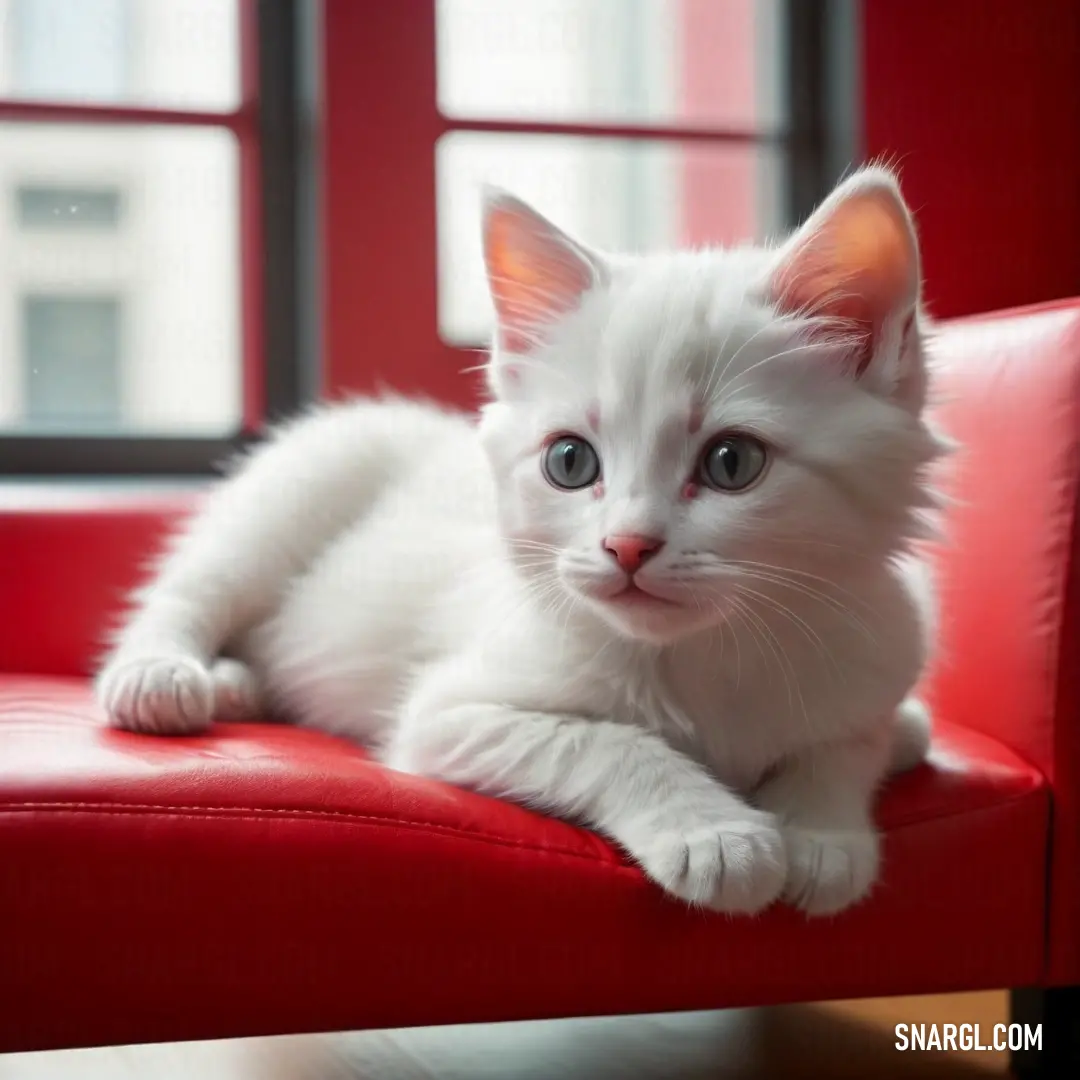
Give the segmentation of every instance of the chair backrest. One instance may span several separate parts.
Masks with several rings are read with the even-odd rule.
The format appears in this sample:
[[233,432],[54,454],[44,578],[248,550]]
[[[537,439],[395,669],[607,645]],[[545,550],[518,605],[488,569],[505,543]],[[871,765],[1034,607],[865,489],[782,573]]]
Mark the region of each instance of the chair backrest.
[[[940,554],[941,644],[928,695],[940,714],[1000,739],[1042,770],[1052,783],[1054,798],[1050,894],[1050,979],[1080,983],[1080,581],[1077,535],[1078,485],[1080,481],[1080,301],[1073,300],[944,323],[933,346],[943,426],[962,444],[950,467],[949,490],[955,501],[947,513],[947,542]],[[1009,852],[1002,851],[1002,874],[1009,874]]]

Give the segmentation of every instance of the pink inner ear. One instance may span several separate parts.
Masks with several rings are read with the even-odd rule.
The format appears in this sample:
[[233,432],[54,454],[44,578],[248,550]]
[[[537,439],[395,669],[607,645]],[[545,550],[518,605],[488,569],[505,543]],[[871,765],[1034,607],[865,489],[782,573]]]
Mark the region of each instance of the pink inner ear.
[[491,292],[497,313],[501,346],[510,352],[524,352],[534,345],[543,328],[574,309],[594,280],[593,268],[573,242],[548,221],[521,202],[508,196],[498,196],[487,206],[484,225],[484,253]]
[[774,272],[770,289],[773,301],[781,311],[817,318],[843,320],[857,333],[865,333],[868,347],[860,353],[859,370],[870,360],[875,336],[889,316],[911,310],[917,301],[919,277],[917,246],[907,212],[893,187],[880,184],[861,184],[827,202],[793,239]]

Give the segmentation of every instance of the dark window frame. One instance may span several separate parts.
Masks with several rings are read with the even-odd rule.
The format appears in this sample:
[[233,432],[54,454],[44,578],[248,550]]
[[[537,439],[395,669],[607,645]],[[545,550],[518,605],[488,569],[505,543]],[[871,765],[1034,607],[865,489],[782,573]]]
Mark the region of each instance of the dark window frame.
[[319,5],[315,0],[240,0],[241,101],[231,114],[138,107],[72,104],[0,99],[0,121],[214,126],[233,130],[239,149],[241,283],[239,299],[242,331],[243,420],[236,432],[220,437],[101,434],[41,434],[0,431],[0,477],[128,476],[194,476],[216,474],[232,456],[257,439],[266,424],[294,412],[313,398],[318,370],[316,156],[317,56]]
[[788,145],[787,217],[790,227],[802,223],[862,155],[860,99],[861,88],[858,77],[859,5],[857,0],[785,0],[785,63],[790,134]]

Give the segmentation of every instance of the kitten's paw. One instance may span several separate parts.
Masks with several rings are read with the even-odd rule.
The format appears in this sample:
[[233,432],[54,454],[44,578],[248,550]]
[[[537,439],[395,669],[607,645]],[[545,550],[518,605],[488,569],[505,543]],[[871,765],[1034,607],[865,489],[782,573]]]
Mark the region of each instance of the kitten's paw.
[[116,658],[100,675],[97,684],[97,694],[111,725],[126,730],[164,735],[193,734],[205,730],[211,722],[214,706],[214,682],[208,669],[196,660],[182,656]]
[[255,676],[249,667],[237,660],[223,658],[214,662],[211,672],[213,687],[213,717],[220,721],[247,721],[259,718],[261,711],[261,700]]
[[747,808],[742,817],[709,818],[691,813],[677,823],[673,822],[627,844],[631,854],[649,876],[671,894],[693,905],[729,913],[757,913],[779,897],[785,881],[786,865],[783,840],[771,815]]
[[895,774],[914,768],[925,760],[930,750],[932,735],[932,723],[929,711],[919,698],[907,697],[896,709],[892,723],[889,772]]
[[879,864],[879,837],[870,828],[830,829],[788,825],[783,832],[788,861],[788,875],[783,892],[784,900],[811,915],[829,915],[842,911],[865,897],[877,879]]

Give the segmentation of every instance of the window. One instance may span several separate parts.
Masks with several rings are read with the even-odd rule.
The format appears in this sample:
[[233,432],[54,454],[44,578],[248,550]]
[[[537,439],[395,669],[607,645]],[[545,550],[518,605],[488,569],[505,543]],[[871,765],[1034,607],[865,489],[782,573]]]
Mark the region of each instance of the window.
[[209,469],[258,432],[266,418],[298,407],[305,382],[297,336],[298,175],[302,126],[298,85],[312,35],[296,33],[314,5],[296,0],[0,0],[0,471],[7,473],[201,472]]
[[24,229],[116,229],[120,223],[123,199],[120,189],[115,187],[85,188],[46,184],[42,185],[20,185],[15,192],[15,214],[18,225]]
[[340,389],[373,389],[381,385],[475,406],[479,381],[460,377],[478,361],[468,352],[487,343],[492,315],[483,274],[478,228],[482,183],[508,187],[587,242],[603,248],[633,251],[760,240],[778,235],[803,218],[854,158],[854,0],[419,0],[409,5],[328,4],[326,11],[326,209],[333,228],[327,234],[327,360],[330,385]]
[[25,395],[25,424],[31,429],[53,429],[61,432],[107,430],[117,426],[123,414],[120,379],[122,349],[121,338],[121,303],[114,297],[74,297],[30,296],[23,301],[23,343]]

